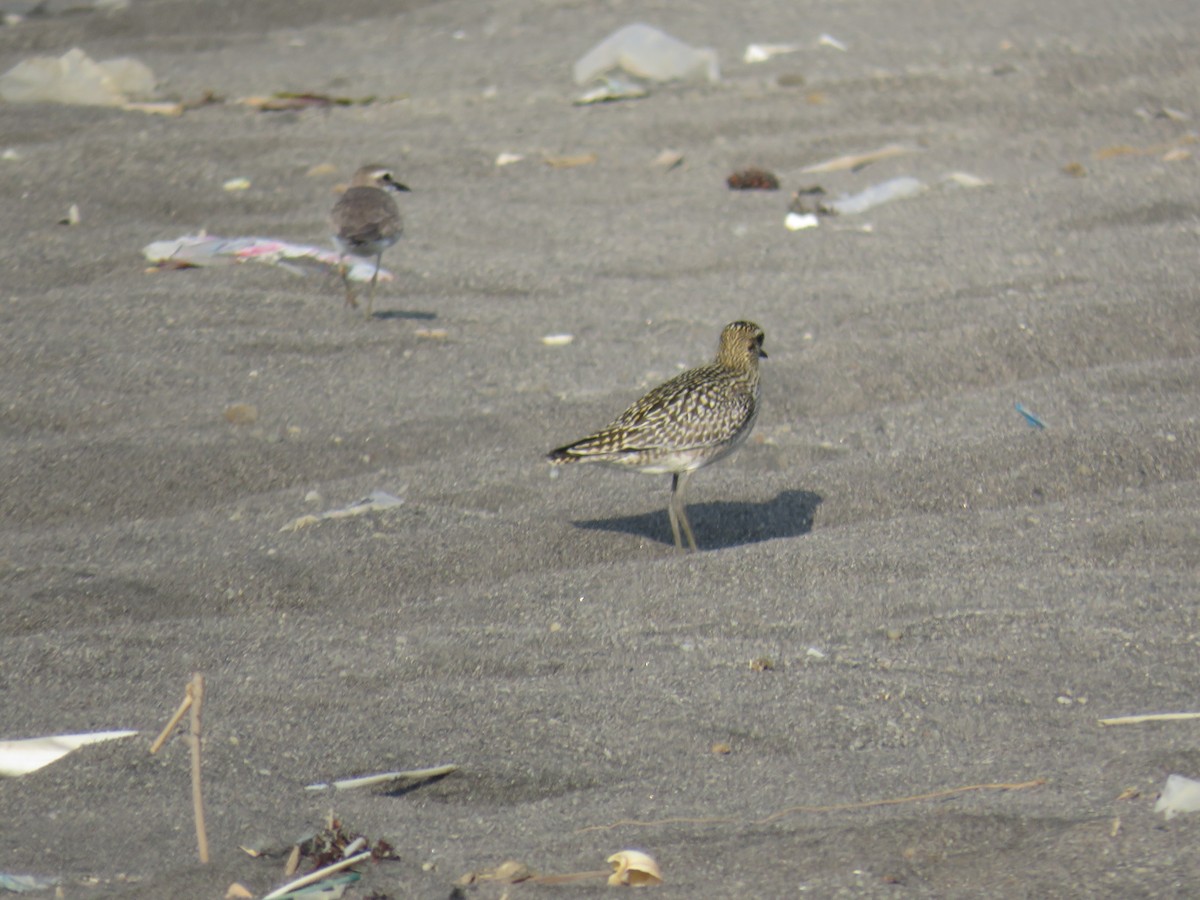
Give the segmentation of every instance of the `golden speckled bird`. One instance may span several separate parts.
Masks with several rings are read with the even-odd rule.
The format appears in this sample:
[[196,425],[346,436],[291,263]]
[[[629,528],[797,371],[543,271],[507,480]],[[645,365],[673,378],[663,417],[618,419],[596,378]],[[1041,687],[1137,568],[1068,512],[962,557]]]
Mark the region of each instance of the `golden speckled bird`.
[[690,473],[732,453],[748,436],[756,420],[759,404],[759,359],[767,356],[762,347],[765,332],[753,322],[739,321],[727,325],[722,331],[715,361],[681,373],[643,396],[610,425],[596,433],[548,453],[551,463],[596,462],[632,468],[651,474],[672,474],[672,492],[668,513],[676,548],[682,550],[681,525],[691,550],[698,549],[686,512],[683,493]]
[[408,187],[396,181],[390,168],[380,164],[368,164],[359,168],[352,178],[351,185],[333,207],[330,217],[335,242],[341,253],[340,268],[346,293],[346,305],[356,308],[357,302],[350,284],[344,259],[346,255],[375,260],[375,271],[371,280],[366,315],[371,318],[376,283],[383,252],[398,241],[403,232],[403,220],[392,193],[409,191]]

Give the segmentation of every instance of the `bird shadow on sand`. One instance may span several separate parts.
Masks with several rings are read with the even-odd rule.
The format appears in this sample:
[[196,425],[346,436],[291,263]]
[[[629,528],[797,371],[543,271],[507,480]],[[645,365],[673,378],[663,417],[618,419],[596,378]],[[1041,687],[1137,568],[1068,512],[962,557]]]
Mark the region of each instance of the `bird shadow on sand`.
[[[687,504],[687,514],[695,532],[700,551],[734,547],[779,538],[799,536],[811,531],[816,510],[823,499],[818,495],[808,491],[784,490],[770,500],[759,503],[720,501]],[[639,515],[587,520],[574,520],[572,524],[579,528],[627,533],[639,536],[668,545],[674,544],[665,507]]]
[[433,312],[421,311],[397,310],[374,310],[371,316],[372,319],[386,320],[414,320],[429,321],[437,318],[437,314]]

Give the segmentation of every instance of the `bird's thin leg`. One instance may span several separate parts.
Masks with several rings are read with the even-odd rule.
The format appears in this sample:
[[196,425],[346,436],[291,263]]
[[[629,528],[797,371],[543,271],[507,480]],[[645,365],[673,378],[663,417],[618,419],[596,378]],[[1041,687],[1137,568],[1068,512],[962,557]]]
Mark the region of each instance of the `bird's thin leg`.
[[676,493],[679,481],[679,473],[673,473],[672,488],[672,492],[668,507],[668,514],[676,549],[680,551],[683,550],[678,520],[676,511],[675,502]]
[[382,251],[377,255],[375,269],[371,281],[366,313],[368,319],[372,317],[373,303],[376,285],[382,258]]
[[346,307],[357,308],[357,303],[349,280],[345,254],[339,255],[338,268],[343,284],[345,292],[345,303]]
[[684,496],[686,485],[690,472],[686,472],[673,474],[672,493],[669,509],[669,514],[675,539],[676,549],[684,550],[680,537],[680,525],[689,545],[688,550],[694,551],[698,549],[690,523],[687,517]]

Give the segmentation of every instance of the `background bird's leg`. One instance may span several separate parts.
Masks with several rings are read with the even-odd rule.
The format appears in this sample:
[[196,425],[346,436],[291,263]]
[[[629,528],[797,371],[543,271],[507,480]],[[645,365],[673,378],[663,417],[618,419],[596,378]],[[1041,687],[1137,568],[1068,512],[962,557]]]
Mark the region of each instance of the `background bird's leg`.
[[676,549],[682,551],[683,549],[675,504],[676,495],[679,479],[679,473],[674,473],[672,477],[672,492],[668,507],[668,514]]
[[345,305],[356,309],[357,303],[348,275],[348,267],[346,263],[346,256],[343,254],[339,256],[338,269],[342,279],[345,292]]
[[376,256],[375,270],[371,280],[367,305],[366,317],[370,319],[372,315],[373,303],[377,279],[382,258],[382,251]]
[[[676,508],[675,516],[681,525],[685,534],[691,551],[695,551],[698,549],[690,523],[687,517],[684,495],[688,478],[690,472],[686,471],[673,477],[672,494],[671,502]],[[678,531],[676,528],[676,544],[679,549],[683,549],[680,543]]]

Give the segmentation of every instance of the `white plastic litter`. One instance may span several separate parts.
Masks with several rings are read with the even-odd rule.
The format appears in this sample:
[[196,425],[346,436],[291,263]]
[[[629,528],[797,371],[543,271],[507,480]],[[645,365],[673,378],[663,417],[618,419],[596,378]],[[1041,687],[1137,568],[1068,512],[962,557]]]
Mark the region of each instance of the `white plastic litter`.
[[843,215],[858,214],[886,203],[916,196],[927,189],[927,185],[919,180],[909,176],[902,176],[872,186],[856,194],[838,199],[826,205],[833,212]]
[[38,738],[8,741],[0,741],[0,776],[14,777],[30,773],[50,764],[78,748],[86,745],[136,735],[136,731],[127,730],[50,736]]
[[1200,781],[1176,774],[1168,775],[1166,783],[1154,808],[1154,812],[1162,812],[1168,821],[1179,813],[1200,811]]
[[815,214],[809,213],[805,213],[789,212],[785,218],[785,226],[788,230],[795,231],[816,227],[819,225],[819,219]]
[[[337,270],[341,257],[338,251],[317,246],[293,243],[267,237],[243,237],[229,238],[201,234],[183,236],[173,240],[156,241],[143,248],[145,258],[155,264],[172,264],[201,267],[228,265],[240,262],[257,262],[278,266],[294,274],[305,275],[314,272],[332,272]],[[374,261],[347,257],[343,261],[348,264],[347,276],[351,281],[364,282],[370,281],[375,270]],[[392,272],[380,267],[378,280],[384,282],[393,280]]]
[[48,102],[77,105],[122,106],[136,99],[146,99],[152,94],[156,83],[154,73],[140,61],[126,57],[96,63],[81,48],[73,48],[61,57],[35,57],[19,63],[0,77],[0,99],[14,103],[31,103]]
[[659,82],[703,78],[715,83],[721,80],[717,52],[711,48],[695,48],[645,23],[633,23],[617,30],[594,47],[575,63],[573,74],[576,84],[583,85],[618,68],[631,75]]
[[750,64],[764,62],[776,56],[797,52],[802,49],[803,45],[795,43],[760,44],[754,43],[747,46],[743,56],[743,63]]

